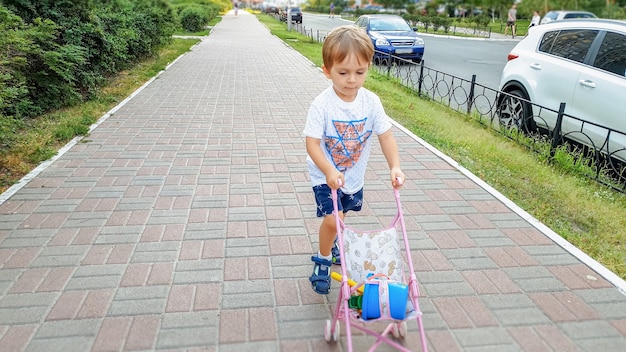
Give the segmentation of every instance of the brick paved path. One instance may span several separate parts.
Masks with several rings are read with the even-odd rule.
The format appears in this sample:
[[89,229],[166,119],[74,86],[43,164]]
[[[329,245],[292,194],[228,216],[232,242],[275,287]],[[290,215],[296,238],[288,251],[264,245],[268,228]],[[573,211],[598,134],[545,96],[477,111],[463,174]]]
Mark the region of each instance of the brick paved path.
[[[253,16],[241,11],[239,16],[226,15],[210,36],[102,121],[88,137],[69,147],[62,155],[23,186],[4,194],[0,206],[0,351],[106,351],[157,350],[180,351],[345,351],[345,342],[327,345],[323,340],[324,321],[332,316],[338,284],[327,298],[312,293],[308,280],[311,268],[309,257],[317,247],[317,225],[311,192],[307,178],[302,131],[309,102],[330,83],[314,65],[273,36]],[[401,194],[421,291],[425,325],[430,351],[623,351],[626,344],[626,298],[622,281],[582,255],[583,262],[549,239],[553,234],[507,201],[398,126],[395,132],[400,144],[403,166],[410,179]],[[366,207],[360,216],[347,218],[353,226],[377,228],[391,220],[396,206],[387,182],[387,166],[380,152],[374,154],[367,176]],[[410,324],[406,344],[419,351],[416,326]],[[373,342],[369,337],[355,336],[355,351],[363,351]]]

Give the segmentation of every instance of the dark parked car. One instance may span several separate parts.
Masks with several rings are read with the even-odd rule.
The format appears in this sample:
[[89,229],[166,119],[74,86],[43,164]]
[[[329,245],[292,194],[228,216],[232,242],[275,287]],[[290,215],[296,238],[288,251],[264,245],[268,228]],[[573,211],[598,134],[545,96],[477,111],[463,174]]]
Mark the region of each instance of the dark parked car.
[[[298,23],[302,23],[302,13],[299,7],[291,7],[291,16],[292,22]],[[282,21],[286,22],[287,18],[287,14],[288,8],[286,7],[282,9],[281,8],[280,18],[281,16],[281,21]]]
[[279,14],[280,10],[279,6],[277,4],[271,3],[267,3],[265,4],[264,5],[264,12],[267,14]]
[[422,38],[416,34],[417,28],[411,28],[407,22],[401,16],[388,14],[371,14],[367,15],[363,15],[355,21],[355,25],[364,29],[370,37],[375,47],[374,64],[387,63],[389,59],[398,58],[409,60],[417,63],[421,62],[424,52],[424,42]]

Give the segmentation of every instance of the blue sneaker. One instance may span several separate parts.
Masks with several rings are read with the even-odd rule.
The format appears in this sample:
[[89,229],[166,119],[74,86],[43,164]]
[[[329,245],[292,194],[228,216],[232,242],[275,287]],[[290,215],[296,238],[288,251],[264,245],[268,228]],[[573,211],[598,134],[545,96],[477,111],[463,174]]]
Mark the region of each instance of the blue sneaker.
[[[313,273],[309,279],[312,284],[312,287],[315,292],[319,294],[328,294],[330,291],[331,282],[330,271],[330,267],[332,266],[332,262],[318,257],[316,256],[312,256],[311,259],[314,263]],[[322,270],[322,266],[326,268]]]
[[331,249],[332,257],[332,263],[334,264],[341,265],[341,256],[340,249],[337,242],[337,238],[336,238],[333,245]]

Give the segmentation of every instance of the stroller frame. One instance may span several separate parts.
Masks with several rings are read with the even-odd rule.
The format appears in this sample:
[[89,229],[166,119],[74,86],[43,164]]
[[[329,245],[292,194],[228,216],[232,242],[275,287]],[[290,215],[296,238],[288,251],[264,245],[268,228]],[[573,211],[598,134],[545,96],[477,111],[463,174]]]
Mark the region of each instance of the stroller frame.
[[[356,283],[348,277],[347,267],[348,263],[344,260],[344,238],[343,231],[347,228],[358,231],[345,225],[338,215],[338,201],[337,190],[332,189],[332,196],[337,233],[339,247],[342,258],[341,263],[341,287],[333,318],[326,321],[325,338],[326,342],[338,341],[340,334],[340,320],[345,323],[348,351],[352,352],[352,327],[357,329],[377,339],[368,351],[374,351],[383,343],[393,347],[400,351],[412,351],[390,338],[389,333],[395,338],[403,338],[407,334],[407,320],[417,320],[420,336],[422,352],[428,351],[422,319],[422,313],[418,305],[419,290],[410,252],[410,248],[405,225],[400,198],[399,189],[393,189],[397,208],[397,213],[388,228],[395,227],[400,223],[405,253],[408,266],[402,274],[403,282],[408,285],[409,292],[408,297],[416,313],[402,320],[396,320],[392,318],[382,318],[373,320],[373,322],[384,322],[388,326],[380,333],[371,328],[366,326],[367,322],[360,319],[349,306],[349,298],[363,287],[363,283]],[[409,281],[406,283],[406,270],[409,272]],[[366,231],[370,233],[375,231]]]

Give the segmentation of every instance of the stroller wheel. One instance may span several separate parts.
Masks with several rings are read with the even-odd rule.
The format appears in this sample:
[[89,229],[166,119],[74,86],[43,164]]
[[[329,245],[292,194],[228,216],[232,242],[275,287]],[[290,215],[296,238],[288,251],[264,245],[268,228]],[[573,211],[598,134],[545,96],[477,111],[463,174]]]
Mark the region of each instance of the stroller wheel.
[[338,341],[338,340],[340,333],[340,323],[338,319],[336,322],[334,331],[332,331],[332,320],[326,320],[325,333],[325,341],[328,342],[334,341]]
[[407,334],[407,323],[408,322],[404,321],[399,324],[398,323],[398,328],[400,337],[405,337]]
[[338,319],[336,322],[335,330],[333,335],[333,339],[334,341],[338,341],[339,340],[340,332],[340,323]]
[[331,323],[332,325],[331,320],[326,320],[326,322],[324,338],[326,342],[330,342],[332,340]]
[[394,324],[392,329],[391,332],[393,337],[396,338],[403,338],[406,336],[407,332],[407,323],[405,322],[399,322],[401,323]]
[[391,331],[393,337],[397,339],[400,337],[399,329],[398,324],[393,324]]

